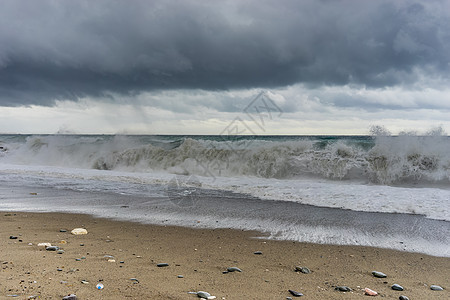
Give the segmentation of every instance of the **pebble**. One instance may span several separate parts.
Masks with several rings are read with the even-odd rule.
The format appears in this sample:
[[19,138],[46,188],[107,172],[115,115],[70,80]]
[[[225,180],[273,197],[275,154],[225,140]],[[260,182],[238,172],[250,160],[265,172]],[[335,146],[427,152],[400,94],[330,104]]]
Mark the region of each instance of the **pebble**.
[[74,294],[70,294],[67,296],[63,297],[63,300],[76,300],[78,299],[76,295]]
[[381,278],[386,278],[387,276],[387,275],[381,272],[375,271],[373,271],[372,274],[374,277]]
[[178,275],[177,278],[184,278],[184,276],[182,275]]
[[237,271],[238,272],[242,272],[242,270],[240,268],[236,267],[228,267],[227,270],[229,272],[233,272]]
[[63,254],[65,251],[61,249],[60,248],[57,252],[57,254]]
[[296,266],[295,269],[296,272],[300,272],[306,274],[310,274],[311,272],[309,268],[305,267]]
[[346,286],[338,286],[334,288],[336,289],[335,290],[343,292],[348,292],[352,291],[352,289]]
[[16,236],[12,236],[12,235],[8,238],[11,239],[18,239],[18,237]]
[[401,295],[399,298],[399,300],[408,300],[410,299],[406,296]]
[[436,285],[431,285],[430,288],[432,290],[437,291],[441,291],[444,289],[440,286]]
[[59,249],[59,247],[57,246],[50,246],[46,247],[46,250],[49,251],[58,251]]
[[292,290],[288,290],[293,296],[298,297],[303,296],[303,294],[299,292]]
[[256,255],[262,255],[262,252],[261,251],[257,251],[253,253]]
[[67,230],[65,229],[60,229],[60,232],[67,232]]
[[85,280],[81,280],[81,283],[84,284],[89,284],[89,282]]
[[404,289],[403,287],[397,284],[395,284],[390,287],[394,290],[400,291],[403,291]]
[[48,247],[52,246],[51,243],[44,242],[42,243],[38,243],[37,246],[40,247]]
[[170,265],[167,263],[159,263],[158,262],[157,267],[167,267]]
[[210,299],[214,299],[217,297],[213,296],[210,296],[212,295],[207,292],[203,291],[200,291],[196,292],[188,292],[191,294],[195,294],[200,298]]
[[368,288],[365,288],[365,294],[371,296],[377,296],[378,294],[377,292]]
[[74,235],[84,235],[88,233],[88,231],[86,229],[82,228],[76,228],[74,229],[70,232]]

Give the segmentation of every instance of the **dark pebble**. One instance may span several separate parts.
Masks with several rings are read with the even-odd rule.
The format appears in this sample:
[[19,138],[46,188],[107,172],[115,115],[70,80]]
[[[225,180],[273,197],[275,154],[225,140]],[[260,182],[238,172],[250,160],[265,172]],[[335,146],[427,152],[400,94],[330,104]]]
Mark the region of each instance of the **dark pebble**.
[[18,237],[16,236],[12,236],[12,235],[8,238],[11,239],[18,239]]
[[403,291],[404,289],[403,287],[397,284],[395,284],[390,287],[394,290],[400,291]]
[[78,299],[76,295],[75,294],[71,294],[62,298],[64,300],[76,300]]
[[303,296],[303,294],[299,292],[292,290],[288,290],[293,296],[298,297]]
[[401,295],[399,298],[399,300],[408,300],[410,299],[406,296]]
[[66,232],[68,231],[64,229],[60,229],[60,232]]
[[336,289],[335,290],[343,292],[348,292],[352,291],[352,289],[346,286],[338,286],[334,288]]
[[296,272],[300,272],[306,274],[310,274],[311,272],[309,268],[305,267],[296,266],[295,269]]
[[170,265],[167,263],[159,263],[158,262],[157,267],[167,267]]
[[373,271],[372,274],[374,277],[381,278],[386,278],[387,276],[387,275],[381,272],[375,271]]
[[257,251],[253,253],[256,255],[262,255],[262,252],[261,251]]
[[59,247],[57,246],[50,246],[45,248],[47,249],[45,250],[50,251],[58,251],[59,249]]

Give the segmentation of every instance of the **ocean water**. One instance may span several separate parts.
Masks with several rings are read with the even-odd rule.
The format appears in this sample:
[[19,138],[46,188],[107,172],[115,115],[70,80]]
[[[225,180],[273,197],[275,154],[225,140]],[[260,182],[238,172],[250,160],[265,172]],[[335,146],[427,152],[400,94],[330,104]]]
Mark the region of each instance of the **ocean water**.
[[99,216],[150,223],[212,228],[216,227],[263,231],[273,238],[322,243],[376,246],[450,257],[450,137],[438,134],[419,136],[406,134],[399,136],[187,136],[79,135],[0,135],[0,210],[45,211],[58,211],[88,213]]

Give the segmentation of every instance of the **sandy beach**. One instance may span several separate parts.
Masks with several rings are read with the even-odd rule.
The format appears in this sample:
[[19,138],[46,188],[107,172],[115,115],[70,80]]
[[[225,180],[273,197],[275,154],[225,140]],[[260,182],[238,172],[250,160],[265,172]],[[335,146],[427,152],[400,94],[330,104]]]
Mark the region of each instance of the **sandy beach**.
[[[0,217],[0,299],[61,299],[69,294],[75,294],[80,299],[199,299],[196,295],[187,292],[206,291],[220,299],[285,299],[292,296],[288,290],[300,291],[307,299],[364,299],[364,289],[369,288],[379,293],[378,297],[397,300],[401,294],[413,299],[448,299],[450,283],[450,259],[397,251],[365,247],[323,245],[261,239],[260,233],[221,229],[211,230],[156,226],[94,218],[86,215],[51,213],[21,213],[1,212]],[[46,242],[59,247],[65,252],[60,254],[37,245]],[[87,229],[88,235],[73,235],[70,230],[81,227]],[[306,267],[311,270],[310,275],[295,271],[295,266]],[[335,290],[335,286],[348,286],[352,292],[340,292]],[[371,271],[379,271],[386,274],[387,278],[375,278]],[[224,273],[228,267],[237,267],[243,271]],[[404,292],[390,289],[393,284],[402,285]],[[430,285],[442,286],[444,291],[431,291]],[[105,287],[99,290],[95,287],[100,282]],[[157,267],[161,262],[169,265],[164,267]]]

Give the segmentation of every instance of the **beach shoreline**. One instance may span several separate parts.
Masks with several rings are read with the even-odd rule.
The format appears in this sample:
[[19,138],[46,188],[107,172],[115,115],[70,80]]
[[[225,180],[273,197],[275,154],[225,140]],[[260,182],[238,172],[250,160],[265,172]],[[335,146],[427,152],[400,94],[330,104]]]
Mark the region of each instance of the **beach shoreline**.
[[[60,299],[64,296],[73,293],[80,299],[198,299],[187,292],[206,291],[220,299],[285,299],[290,296],[289,289],[300,292],[312,299],[358,299],[364,296],[364,288],[369,288],[390,299],[397,299],[401,294],[413,299],[448,299],[450,259],[445,257],[436,257],[423,254],[359,246],[340,246],[269,240],[254,237],[264,237],[258,232],[227,229],[200,229],[180,227],[151,225],[97,218],[87,215],[59,213],[0,212],[0,244],[1,248],[0,299],[9,299],[16,294],[20,300],[36,295],[42,299]],[[61,254],[36,245],[46,242],[59,247],[65,252]],[[88,229],[88,235],[72,235],[69,231],[79,227]],[[294,271],[296,266],[309,268],[312,272],[308,274]],[[379,271],[386,274],[388,278],[374,278],[371,271]],[[335,290],[335,286],[349,286],[352,292],[340,292]],[[429,288],[433,284],[442,286],[444,291],[433,291]],[[393,283],[405,287],[404,291],[391,290]],[[229,267],[238,267],[243,271],[224,273]],[[105,285],[102,290],[95,289],[98,283]],[[158,263],[167,263],[168,267],[157,267]]]

